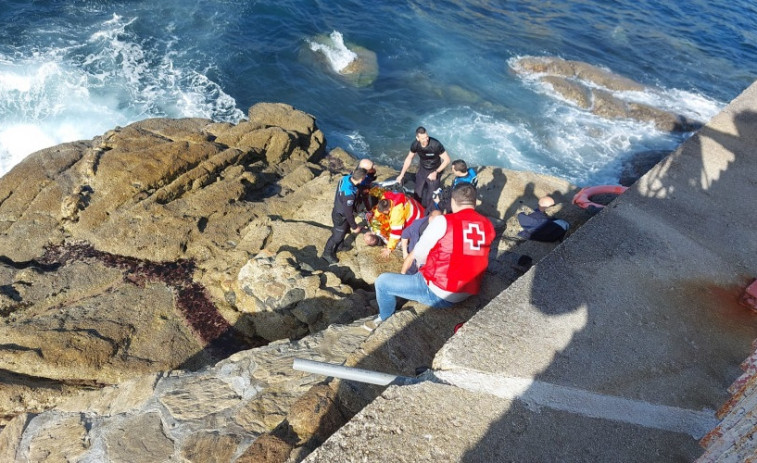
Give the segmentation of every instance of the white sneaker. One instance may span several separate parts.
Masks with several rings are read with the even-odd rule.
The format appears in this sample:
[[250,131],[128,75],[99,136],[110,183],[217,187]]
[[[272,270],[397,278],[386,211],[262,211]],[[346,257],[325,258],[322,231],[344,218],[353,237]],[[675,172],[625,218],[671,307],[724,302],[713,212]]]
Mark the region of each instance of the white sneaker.
[[382,322],[383,321],[380,316],[378,316],[374,319],[366,322],[362,325],[362,329],[363,328],[370,332],[374,331]]

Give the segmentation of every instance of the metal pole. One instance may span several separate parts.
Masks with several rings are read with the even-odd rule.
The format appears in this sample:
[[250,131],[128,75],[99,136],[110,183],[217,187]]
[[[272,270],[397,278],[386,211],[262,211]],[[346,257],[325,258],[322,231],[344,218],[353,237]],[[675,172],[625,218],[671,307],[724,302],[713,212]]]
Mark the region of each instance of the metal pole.
[[367,370],[340,365],[303,359],[295,358],[293,362],[293,369],[321,375],[379,385],[388,385],[396,381],[398,378],[407,382],[411,380],[410,378]]

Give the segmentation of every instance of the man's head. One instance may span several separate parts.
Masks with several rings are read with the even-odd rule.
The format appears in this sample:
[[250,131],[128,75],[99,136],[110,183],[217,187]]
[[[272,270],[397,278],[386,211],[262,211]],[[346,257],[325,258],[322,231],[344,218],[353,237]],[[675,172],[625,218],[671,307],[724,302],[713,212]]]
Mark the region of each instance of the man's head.
[[476,188],[469,183],[461,183],[454,187],[451,194],[451,208],[453,213],[463,209],[475,208],[476,202]]
[[429,139],[429,135],[424,127],[421,126],[416,129],[416,140],[418,140],[421,144],[421,145],[425,147],[428,143]]
[[463,159],[459,159],[452,162],[451,167],[452,165],[452,170],[455,176],[462,177],[467,175],[468,168],[466,163]]
[[365,244],[369,246],[375,246],[379,245],[381,240],[380,239],[376,233],[370,232],[366,232],[363,236]]
[[366,169],[359,167],[358,166],[352,173],[350,177],[351,182],[356,185],[360,183],[366,178],[367,174],[367,173]]
[[367,173],[368,172],[372,171],[374,168],[374,163],[370,159],[364,158],[359,161],[358,167],[365,169]]
[[554,199],[550,196],[545,196],[541,198],[540,198],[538,202],[538,205],[539,209],[543,211],[550,207],[555,205],[555,203]]
[[384,214],[388,213],[391,209],[392,204],[390,200],[384,198],[379,201],[376,207],[376,209],[380,212]]

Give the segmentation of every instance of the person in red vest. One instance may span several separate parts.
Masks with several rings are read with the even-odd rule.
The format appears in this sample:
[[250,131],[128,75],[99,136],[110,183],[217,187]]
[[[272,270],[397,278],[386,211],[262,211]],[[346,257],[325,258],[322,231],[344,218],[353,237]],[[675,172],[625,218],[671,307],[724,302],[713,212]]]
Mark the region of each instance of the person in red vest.
[[[453,189],[451,197],[451,214],[441,215],[428,226],[413,250],[408,255],[403,264],[402,273],[382,273],[375,281],[376,298],[379,308],[379,316],[364,326],[372,330],[395,312],[398,298],[416,301],[435,308],[447,308],[479,292],[481,282],[488,263],[490,246],[495,236],[494,228],[490,220],[475,211],[476,188],[468,183],[462,183]],[[415,259],[418,264],[420,272],[410,275],[405,273]]]

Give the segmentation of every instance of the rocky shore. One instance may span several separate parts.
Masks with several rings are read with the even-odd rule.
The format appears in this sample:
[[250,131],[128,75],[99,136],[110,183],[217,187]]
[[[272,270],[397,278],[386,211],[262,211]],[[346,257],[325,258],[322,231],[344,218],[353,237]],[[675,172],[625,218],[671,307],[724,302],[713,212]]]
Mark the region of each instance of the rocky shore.
[[[32,154],[0,180],[0,452],[1,461],[299,461],[382,391],[378,387],[338,381],[296,371],[290,367],[295,356],[413,377],[429,365],[435,353],[462,323],[524,273],[517,259],[526,254],[536,262],[557,245],[518,239],[517,212],[535,207],[538,197],[551,193],[560,205],[554,212],[578,229],[591,215],[569,202],[578,188],[556,177],[478,166],[480,211],[493,221],[498,232],[481,294],[448,311],[433,311],[411,302],[372,334],[360,326],[377,312],[372,285],[379,273],[399,270],[401,254],[381,261],[378,250],[350,237],[335,266],[318,258],[331,229],[330,211],[337,179],[354,168],[357,160],[339,148],[326,151],[326,142],[313,117],[284,104],[260,103],[249,109],[249,119],[235,125],[202,119],[151,119],[110,131],[92,140],[67,143]],[[379,165],[379,181],[398,175],[394,170]]]

